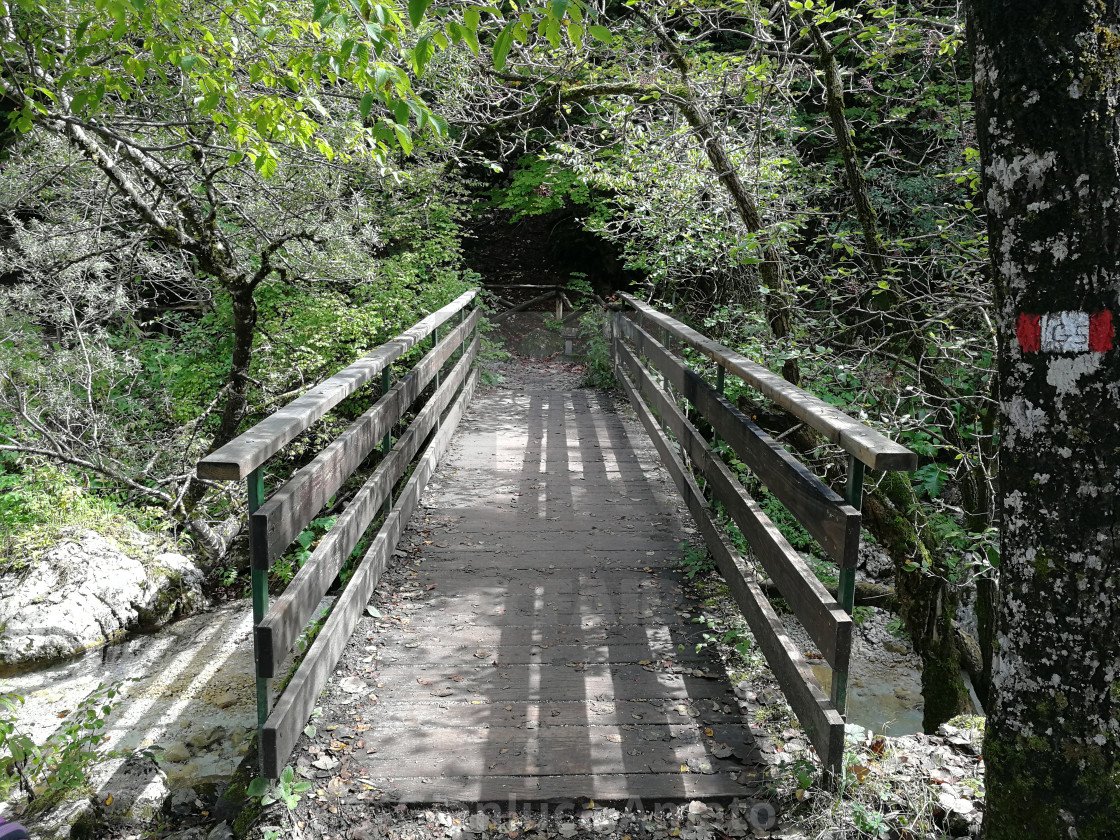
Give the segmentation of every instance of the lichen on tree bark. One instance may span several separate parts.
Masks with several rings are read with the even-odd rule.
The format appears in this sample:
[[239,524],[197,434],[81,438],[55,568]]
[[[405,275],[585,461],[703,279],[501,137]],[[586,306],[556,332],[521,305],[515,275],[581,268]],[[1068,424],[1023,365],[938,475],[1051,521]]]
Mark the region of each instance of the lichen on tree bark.
[[987,838],[1114,837],[1120,816],[1120,579],[1117,563],[1120,430],[1115,418],[1120,385],[1120,354],[1115,348],[1077,349],[1075,341],[1043,340],[1037,344],[1017,334],[1018,317],[1092,315],[1114,311],[1120,301],[1120,76],[1117,72],[1120,6],[1100,0],[1056,0],[1033,4],[972,0],[968,30],[974,56],[977,120],[999,324],[1001,584],[991,702],[984,752],[987,768]]

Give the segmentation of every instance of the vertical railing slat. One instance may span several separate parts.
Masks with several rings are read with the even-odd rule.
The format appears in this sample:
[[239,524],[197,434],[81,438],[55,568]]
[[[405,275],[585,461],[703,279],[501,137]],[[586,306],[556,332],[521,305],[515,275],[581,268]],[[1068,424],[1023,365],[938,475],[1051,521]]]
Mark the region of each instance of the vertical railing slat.
[[[260,624],[268,610],[268,569],[259,569],[254,566],[251,570],[251,589],[254,627]],[[265,723],[269,714],[271,702],[271,679],[261,677],[257,661],[255,645],[254,650],[257,716],[258,731]],[[263,503],[265,495],[264,478],[264,467],[260,466],[250,472],[247,478],[248,511],[250,516],[258,510]],[[250,554],[254,554],[255,545],[250,547]],[[251,530],[250,540],[255,539]]]
[[[845,496],[847,503],[857,510],[861,510],[862,504],[865,465],[853,455],[849,455]],[[854,610],[855,582],[855,563],[848,568],[841,568],[839,572],[838,593],[837,599],[841,607],[848,615],[852,615]],[[838,711],[842,715],[846,714],[847,687],[848,671],[833,671],[831,698]]]

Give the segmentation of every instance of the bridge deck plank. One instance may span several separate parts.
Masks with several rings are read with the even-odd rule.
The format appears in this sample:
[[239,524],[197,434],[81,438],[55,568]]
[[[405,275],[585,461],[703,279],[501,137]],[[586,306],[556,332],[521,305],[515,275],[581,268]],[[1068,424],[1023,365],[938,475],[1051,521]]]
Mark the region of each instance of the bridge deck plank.
[[753,793],[734,778],[754,779],[761,763],[723,667],[695,645],[703,639],[675,566],[681,541],[695,533],[645,434],[600,393],[536,382],[477,395],[398,550],[398,566],[379,586],[324,695],[316,736],[302,740],[294,756],[298,769],[313,779],[326,775],[311,762],[325,753],[343,758],[346,775],[398,802],[550,802],[589,797],[598,801],[728,799]]

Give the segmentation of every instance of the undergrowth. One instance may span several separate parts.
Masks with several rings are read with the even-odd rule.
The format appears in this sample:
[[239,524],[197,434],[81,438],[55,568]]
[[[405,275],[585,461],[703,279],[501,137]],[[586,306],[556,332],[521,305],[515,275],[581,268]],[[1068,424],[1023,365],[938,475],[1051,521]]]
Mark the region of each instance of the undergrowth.
[[32,558],[57,544],[65,534],[87,529],[115,539],[125,553],[144,559],[151,555],[151,545],[145,550],[136,542],[140,532],[150,535],[166,532],[168,524],[162,510],[125,504],[89,485],[88,479],[65,468],[52,465],[26,456],[18,459],[10,456],[0,459],[0,573],[27,569]]

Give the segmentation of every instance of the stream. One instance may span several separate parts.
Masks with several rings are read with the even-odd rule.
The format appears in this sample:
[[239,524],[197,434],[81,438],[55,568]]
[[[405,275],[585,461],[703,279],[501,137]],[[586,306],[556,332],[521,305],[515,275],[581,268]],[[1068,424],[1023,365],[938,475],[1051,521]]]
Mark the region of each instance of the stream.
[[[170,624],[152,635],[138,635],[35,671],[0,679],[0,689],[26,698],[19,712],[19,726],[39,744],[60,729],[68,715],[101,684],[120,684],[119,704],[107,718],[105,749],[119,755],[150,748],[160,761],[172,790],[229,779],[249,746],[248,736],[256,722],[251,636],[252,616],[248,599],[225,604],[217,610]],[[124,763],[121,757],[98,764],[93,781],[96,790]],[[0,802],[0,816],[11,806]]]

